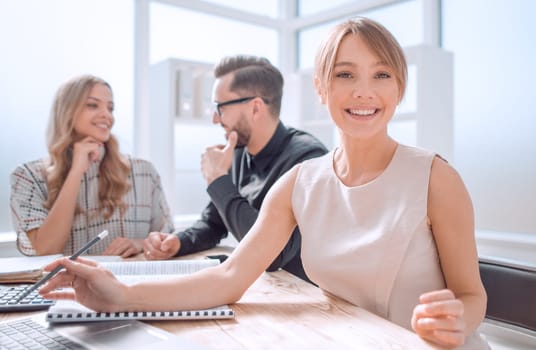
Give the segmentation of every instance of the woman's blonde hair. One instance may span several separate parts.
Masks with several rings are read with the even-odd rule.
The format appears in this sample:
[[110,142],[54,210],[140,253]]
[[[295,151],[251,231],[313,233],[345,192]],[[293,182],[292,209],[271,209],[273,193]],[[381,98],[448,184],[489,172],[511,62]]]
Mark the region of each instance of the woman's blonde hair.
[[[46,173],[48,196],[44,204],[48,210],[53,206],[64,183],[72,164],[72,147],[75,141],[75,135],[74,126],[77,118],[83,109],[87,99],[93,87],[98,84],[106,85],[112,92],[110,85],[105,81],[97,77],[89,75],[83,75],[69,80],[60,87],[55,96],[49,120],[47,131],[47,145],[50,158]],[[121,156],[117,139],[112,134],[104,146],[106,150],[99,169],[99,183],[98,196],[100,213],[107,219],[111,216],[117,207],[123,215],[127,205],[121,199],[127,193],[130,188],[128,177],[130,170],[130,166]],[[80,207],[75,212],[80,213]]]
[[372,52],[389,67],[393,69],[400,91],[400,100],[404,96],[407,80],[407,64],[403,50],[392,34],[382,25],[372,20],[361,17],[355,17],[335,26],[328,36],[321,44],[315,58],[315,75],[321,85],[324,89],[328,87],[331,80],[336,57],[339,47],[344,37],[350,34],[358,34],[365,42]]

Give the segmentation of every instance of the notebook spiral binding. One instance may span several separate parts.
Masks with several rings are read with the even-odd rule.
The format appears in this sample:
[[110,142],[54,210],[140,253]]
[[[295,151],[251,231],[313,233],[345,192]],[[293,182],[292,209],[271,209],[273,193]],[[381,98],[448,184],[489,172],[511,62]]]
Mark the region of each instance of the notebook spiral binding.
[[127,312],[96,312],[52,313],[48,313],[46,318],[48,322],[55,323],[66,323],[82,321],[117,320],[185,320],[208,319],[226,319],[234,317],[234,311],[228,307],[224,309],[183,311],[177,311]]

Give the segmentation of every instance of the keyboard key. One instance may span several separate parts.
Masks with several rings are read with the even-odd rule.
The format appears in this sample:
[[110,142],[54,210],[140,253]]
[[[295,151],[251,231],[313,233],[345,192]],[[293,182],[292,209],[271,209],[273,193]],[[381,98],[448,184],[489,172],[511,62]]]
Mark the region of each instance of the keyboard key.
[[0,285],[0,312],[26,311],[41,310],[45,310],[55,303],[55,301],[43,299],[38,293],[37,291],[31,293],[26,297],[18,302],[17,300],[19,295],[31,286],[26,284],[27,285]]

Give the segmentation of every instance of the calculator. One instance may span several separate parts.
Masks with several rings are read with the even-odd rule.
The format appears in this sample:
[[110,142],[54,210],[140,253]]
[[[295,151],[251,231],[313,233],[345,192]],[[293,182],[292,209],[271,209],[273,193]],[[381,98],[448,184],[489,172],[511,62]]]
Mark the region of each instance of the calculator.
[[48,309],[50,306],[55,304],[56,301],[44,299],[39,295],[37,289],[23,299],[17,302],[18,296],[32,286],[29,284],[23,284],[21,285],[0,285],[0,312],[28,311],[43,310]]

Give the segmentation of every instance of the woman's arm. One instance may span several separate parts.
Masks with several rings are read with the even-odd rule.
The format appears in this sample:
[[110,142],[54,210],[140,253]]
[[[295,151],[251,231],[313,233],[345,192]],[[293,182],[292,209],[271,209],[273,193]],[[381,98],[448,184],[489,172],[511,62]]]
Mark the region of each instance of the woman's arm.
[[[113,312],[135,310],[139,311],[179,309],[194,309],[211,307],[236,302],[273,260],[285,245],[296,224],[291,205],[291,196],[297,171],[295,167],[274,184],[263,203],[258,219],[250,231],[227,260],[216,267],[205,269],[197,273],[172,280],[146,282],[127,287],[117,282],[108,271],[80,262],[74,262],[67,259],[59,260],[45,268],[49,271],[61,262],[67,271],[59,274],[50,280],[39,292],[46,298],[75,298],[81,303],[96,310]],[[68,286],[74,280],[74,292],[53,291],[57,288]]]
[[43,224],[38,228],[27,232],[27,235],[37,255],[43,255],[60,253],[64,251],[65,245],[70,237],[74,217],[77,203],[77,199],[82,179],[84,174],[93,161],[98,160],[100,155],[100,144],[89,138],[87,138],[73,145],[73,159],[71,168],[59,193]]
[[448,291],[437,291],[421,296],[421,304],[416,307],[412,324],[418,333],[425,338],[431,338],[448,345],[457,344],[460,339],[463,345],[464,337],[474,332],[484,318],[487,298],[480,278],[477,252],[474,236],[474,218],[473,209],[470,197],[461,178],[455,170],[443,160],[435,158],[432,165],[429,188],[428,201],[428,214],[438,251],[441,265]]

